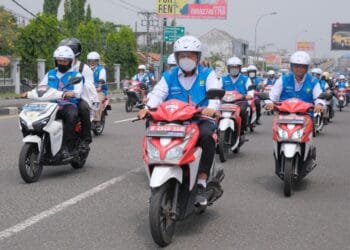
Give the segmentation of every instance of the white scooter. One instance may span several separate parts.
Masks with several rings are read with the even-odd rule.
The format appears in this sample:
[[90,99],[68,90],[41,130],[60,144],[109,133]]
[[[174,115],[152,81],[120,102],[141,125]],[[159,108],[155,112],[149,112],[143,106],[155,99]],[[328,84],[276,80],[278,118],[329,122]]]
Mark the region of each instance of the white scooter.
[[[20,123],[20,128],[24,136],[23,140],[24,144],[20,153],[19,160],[19,169],[21,176],[25,182],[29,183],[36,182],[39,178],[42,171],[43,165],[57,165],[70,164],[73,168],[78,169],[83,167],[89,154],[89,151],[79,146],[80,142],[80,122],[77,122],[75,129],[76,137],[76,150],[70,158],[66,159],[62,159],[60,150],[61,150],[63,138],[63,124],[62,120],[57,120],[56,115],[59,109],[59,104],[50,101],[62,99],[62,92],[47,86],[39,86],[28,93],[27,98],[40,101],[24,105],[19,117]],[[71,79],[69,84],[76,84],[81,81],[81,77],[75,77]]]

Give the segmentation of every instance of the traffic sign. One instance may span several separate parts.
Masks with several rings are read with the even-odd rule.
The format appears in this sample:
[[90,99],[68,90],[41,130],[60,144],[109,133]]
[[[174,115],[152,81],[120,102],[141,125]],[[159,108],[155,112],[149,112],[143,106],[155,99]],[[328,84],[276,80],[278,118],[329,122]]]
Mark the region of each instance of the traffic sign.
[[185,30],[185,28],[184,27],[176,26],[177,27],[171,26],[165,26],[164,33],[164,41],[167,42],[173,42],[179,38],[183,36],[184,36]]

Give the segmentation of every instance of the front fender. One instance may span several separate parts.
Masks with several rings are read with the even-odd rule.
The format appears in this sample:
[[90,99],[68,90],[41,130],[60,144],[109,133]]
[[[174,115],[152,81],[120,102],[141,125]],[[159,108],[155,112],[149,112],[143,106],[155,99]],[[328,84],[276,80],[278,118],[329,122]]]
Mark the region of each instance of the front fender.
[[299,144],[295,143],[283,143],[281,146],[281,152],[284,153],[285,157],[290,158],[294,157],[296,153],[299,153],[301,156],[301,149]]
[[183,176],[183,172],[180,166],[155,166],[153,170],[151,175],[150,182],[150,186],[151,188],[155,188],[159,187],[165,183],[169,180],[173,178],[177,179],[181,184],[182,182]]
[[37,144],[39,151],[41,151],[41,143],[42,139],[39,136],[35,135],[29,135],[23,138],[23,140],[24,143],[33,143]]
[[219,131],[225,131],[229,128],[233,129],[231,130],[234,131],[234,121],[231,119],[225,118],[220,120],[218,128],[219,128]]

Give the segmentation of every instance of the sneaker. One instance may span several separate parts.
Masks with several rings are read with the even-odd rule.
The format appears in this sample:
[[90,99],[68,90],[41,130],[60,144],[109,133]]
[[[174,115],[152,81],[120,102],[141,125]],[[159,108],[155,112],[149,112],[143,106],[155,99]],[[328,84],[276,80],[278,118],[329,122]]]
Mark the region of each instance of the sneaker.
[[195,200],[195,204],[198,206],[206,206],[208,202],[207,201],[206,193],[206,189],[203,185],[199,184],[197,186],[197,194]]

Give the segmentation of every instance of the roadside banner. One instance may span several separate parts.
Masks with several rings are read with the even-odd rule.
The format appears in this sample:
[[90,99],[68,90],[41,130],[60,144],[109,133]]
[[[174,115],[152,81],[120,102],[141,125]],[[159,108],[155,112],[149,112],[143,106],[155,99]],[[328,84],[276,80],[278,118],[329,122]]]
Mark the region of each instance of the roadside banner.
[[301,42],[297,42],[297,50],[304,51],[308,52],[316,50],[315,49],[315,44],[314,42],[302,41]]
[[331,50],[350,50],[350,23],[335,23],[333,24],[332,25],[331,44]]
[[210,19],[226,19],[227,15],[227,0],[156,0],[156,11],[159,16],[164,17],[189,18]]

